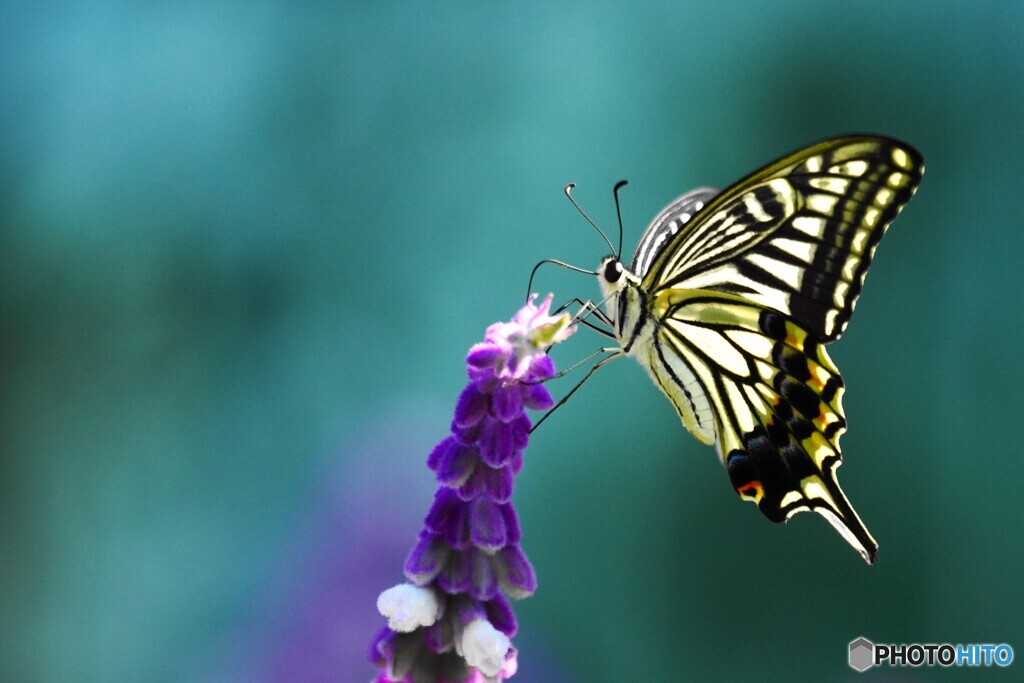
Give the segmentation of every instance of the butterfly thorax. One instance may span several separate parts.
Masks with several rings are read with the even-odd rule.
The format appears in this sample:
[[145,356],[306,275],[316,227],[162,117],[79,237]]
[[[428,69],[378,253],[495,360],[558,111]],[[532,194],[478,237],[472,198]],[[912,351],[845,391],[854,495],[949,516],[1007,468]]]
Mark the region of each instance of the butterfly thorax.
[[[683,424],[701,443],[710,444],[715,443],[715,431],[708,398],[688,365],[679,360],[675,353],[663,349],[657,333],[664,306],[651,298],[650,294],[645,290],[639,277],[611,256],[605,258],[597,272],[605,302],[606,315],[612,320],[621,351],[636,359],[647,371],[655,383],[674,405]],[[658,369],[670,368],[670,377],[668,381]]]
[[649,327],[652,323],[646,309],[647,296],[642,287],[640,279],[612,255],[604,259],[598,269],[598,277],[607,316],[613,323],[617,337],[624,352],[631,353],[637,346],[637,339],[646,331],[650,335]]

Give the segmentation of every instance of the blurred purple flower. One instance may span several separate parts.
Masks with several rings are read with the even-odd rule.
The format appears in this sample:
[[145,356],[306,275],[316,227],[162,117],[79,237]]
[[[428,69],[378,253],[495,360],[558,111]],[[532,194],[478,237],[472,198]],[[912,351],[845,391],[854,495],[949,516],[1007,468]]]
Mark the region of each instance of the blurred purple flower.
[[466,360],[470,381],[457,400],[451,433],[435,447],[426,460],[440,484],[416,543],[404,566],[408,582],[384,591],[377,600],[378,609],[389,621],[372,642],[368,659],[381,670],[376,682],[429,683],[501,681],[513,675],[517,667],[516,652],[510,640],[518,628],[508,597],[521,600],[536,590],[535,572],[520,547],[521,532],[516,512],[511,502],[514,475],[520,471],[532,424],[524,409],[543,410],[554,405],[551,396],[539,381],[554,376],[554,366],[545,350],[575,332],[568,315],[550,315],[550,294],[538,307],[532,298],[509,322],[490,325],[482,343],[472,346]]

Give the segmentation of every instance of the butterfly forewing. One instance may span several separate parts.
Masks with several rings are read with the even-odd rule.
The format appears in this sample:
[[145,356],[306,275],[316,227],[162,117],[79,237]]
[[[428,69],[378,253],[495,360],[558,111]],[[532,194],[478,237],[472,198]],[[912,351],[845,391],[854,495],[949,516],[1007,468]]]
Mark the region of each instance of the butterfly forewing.
[[[891,221],[913,194],[924,168],[919,154],[911,146],[881,137],[848,137],[828,141],[796,152],[753,174],[714,197],[674,235],[663,241],[643,275],[643,288],[651,292],[668,287],[711,290],[735,294],[787,314],[826,343],[839,337],[850,319],[875,248]],[[671,224],[668,216],[660,224]]]

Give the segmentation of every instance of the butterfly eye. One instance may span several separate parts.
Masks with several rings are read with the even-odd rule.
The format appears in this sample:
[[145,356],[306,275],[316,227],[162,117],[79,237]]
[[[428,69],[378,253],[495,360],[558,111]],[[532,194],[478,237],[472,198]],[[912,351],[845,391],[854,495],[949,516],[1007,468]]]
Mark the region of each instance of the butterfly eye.
[[606,263],[604,269],[603,276],[606,281],[610,283],[616,283],[621,277],[623,272],[623,268],[620,262],[616,260],[611,260]]

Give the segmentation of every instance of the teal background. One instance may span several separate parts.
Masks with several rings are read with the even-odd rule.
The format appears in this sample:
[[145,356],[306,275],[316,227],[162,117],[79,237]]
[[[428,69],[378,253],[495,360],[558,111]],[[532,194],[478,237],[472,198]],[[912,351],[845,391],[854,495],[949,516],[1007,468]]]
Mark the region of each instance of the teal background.
[[[622,208],[628,246],[661,206],[697,184],[725,185],[793,148],[847,131],[881,132],[920,148],[928,168],[919,192],[881,245],[850,331],[831,350],[847,381],[844,488],[882,548],[870,569],[817,515],[776,527],[736,498],[712,451],[685,433],[668,405],[633,361],[612,363],[534,434],[515,492],[527,550],[541,581],[536,595],[519,604],[520,681],[859,680],[846,663],[847,642],[862,635],[876,642],[1007,642],[1024,657],[1021,425],[1024,327],[1021,309],[1024,5],[1003,2],[893,3],[351,3],[338,7],[283,3],[194,3],[167,5],[10,3],[0,10],[0,535],[0,679],[7,681],[146,681],[369,680],[365,649],[381,621],[373,605],[378,591],[396,582],[435,487],[423,460],[447,429],[468,347],[520,305],[531,266],[546,256],[593,268],[607,249],[561,195],[566,182],[598,223],[615,232],[611,185],[628,177]],[[597,284],[583,275],[542,270],[534,289],[564,298],[597,296]],[[1007,671],[888,670],[892,680],[982,679]],[[564,368],[603,343],[583,330],[555,356]]]

